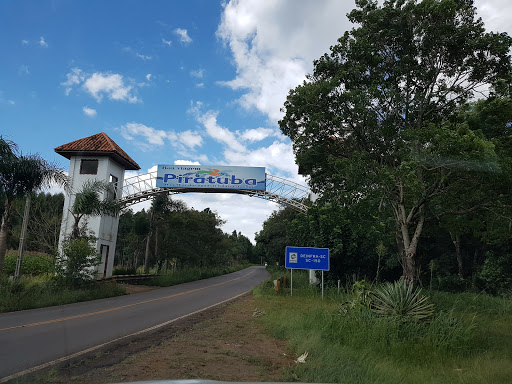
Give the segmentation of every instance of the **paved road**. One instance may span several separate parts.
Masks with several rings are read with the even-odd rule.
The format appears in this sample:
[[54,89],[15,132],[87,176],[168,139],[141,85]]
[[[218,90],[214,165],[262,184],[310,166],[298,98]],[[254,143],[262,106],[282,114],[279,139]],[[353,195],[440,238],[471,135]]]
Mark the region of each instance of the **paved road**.
[[136,294],[81,303],[1,314],[0,319],[0,380],[14,374],[60,358],[66,357],[99,345],[163,323],[171,321],[235,297],[246,292],[268,278],[268,274],[264,267],[252,267],[233,273],[217,277]]

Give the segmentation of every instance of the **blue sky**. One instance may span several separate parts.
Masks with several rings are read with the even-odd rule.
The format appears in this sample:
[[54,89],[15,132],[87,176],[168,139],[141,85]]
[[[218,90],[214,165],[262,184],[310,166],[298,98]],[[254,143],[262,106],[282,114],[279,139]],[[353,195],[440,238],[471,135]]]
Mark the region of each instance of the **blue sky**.
[[[297,172],[289,140],[280,133],[277,122],[288,90],[301,83],[312,68],[312,61],[327,51],[350,26],[344,15],[353,7],[353,1],[327,0],[258,0],[92,1],[0,0],[0,134],[17,143],[24,153],[40,153],[45,159],[56,162],[67,170],[68,162],[52,150],[59,145],[100,132],[105,132],[141,166],[143,174],[158,164],[197,163],[205,165],[234,165],[265,166],[268,173],[304,183]],[[233,195],[186,194],[179,196],[191,207],[202,209],[208,206],[217,211],[227,221],[223,230],[237,229],[252,238],[264,220],[278,206],[259,199]],[[512,14],[512,2],[505,0],[478,0],[476,4],[488,30],[512,32],[507,15]]]

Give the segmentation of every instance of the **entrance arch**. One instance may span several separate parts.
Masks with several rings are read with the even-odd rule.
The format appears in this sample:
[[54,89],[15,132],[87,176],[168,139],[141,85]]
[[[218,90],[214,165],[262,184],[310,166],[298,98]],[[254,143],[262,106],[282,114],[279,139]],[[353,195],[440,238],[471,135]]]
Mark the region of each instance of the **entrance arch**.
[[[157,185],[158,171],[156,171],[125,178],[125,171],[138,171],[141,167],[105,133],[101,132],[57,147],[54,151],[70,160],[69,175],[72,181],[70,193],[66,193],[58,249],[62,249],[63,241],[72,233],[74,217],[71,211],[77,191],[81,189],[85,182],[98,180],[104,182],[110,182],[114,187],[113,195],[104,197],[113,197],[120,200],[126,207],[149,199],[159,194],[174,194],[191,192],[202,193],[231,193],[242,194],[275,202],[302,212],[307,210],[306,202],[312,192],[306,187],[277,176],[266,174],[263,167],[232,167],[218,166],[217,168],[205,170],[199,166],[164,166],[166,171]],[[96,269],[98,276],[108,277],[112,275],[119,220],[119,216],[96,216],[88,219],[88,228],[97,239],[96,248],[101,257],[101,263]],[[187,184],[188,178],[202,188],[193,188],[195,184]],[[178,174],[171,172],[172,167],[178,167]],[[234,173],[234,169],[243,173]],[[181,175],[181,171],[188,172]],[[180,181],[183,176],[185,181]]]
[[236,189],[208,189],[164,188],[156,187],[157,175],[157,170],[146,174],[142,174],[130,177],[124,179],[121,201],[126,207],[152,198],[156,195],[164,193],[172,194],[185,193],[231,193],[242,194],[275,202],[281,205],[288,206],[301,212],[305,212],[307,209],[306,201],[311,195],[309,188],[303,186],[280,177],[271,175],[266,173],[266,187],[264,191]]

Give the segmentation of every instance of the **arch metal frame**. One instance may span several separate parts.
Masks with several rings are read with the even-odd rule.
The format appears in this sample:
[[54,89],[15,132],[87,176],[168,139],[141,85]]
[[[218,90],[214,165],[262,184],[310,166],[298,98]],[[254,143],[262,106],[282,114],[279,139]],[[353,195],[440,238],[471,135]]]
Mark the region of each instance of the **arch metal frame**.
[[164,188],[156,187],[157,171],[148,173],[134,176],[124,179],[121,201],[125,206],[131,205],[150,199],[154,196],[165,193],[169,194],[188,193],[227,193],[242,194],[275,202],[282,205],[289,206],[301,212],[305,212],[307,209],[306,201],[310,198],[311,192],[308,188],[280,177],[266,174],[266,191],[227,189],[206,189],[170,188]]

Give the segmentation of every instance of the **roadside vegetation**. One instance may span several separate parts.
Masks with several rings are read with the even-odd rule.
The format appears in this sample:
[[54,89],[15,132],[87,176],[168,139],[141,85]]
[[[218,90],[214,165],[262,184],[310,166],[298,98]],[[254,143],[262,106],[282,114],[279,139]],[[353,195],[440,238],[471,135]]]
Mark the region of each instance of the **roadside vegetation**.
[[307,352],[305,363],[298,363],[288,369],[288,379],[309,382],[354,383],[469,383],[503,383],[512,381],[512,299],[473,293],[452,293],[423,289],[418,294],[427,299],[421,306],[423,315],[417,317],[419,307],[412,305],[404,305],[413,310],[409,317],[392,311],[387,313],[381,311],[376,297],[386,297],[388,301],[403,307],[407,286],[403,285],[400,294],[389,292],[387,285],[356,281],[342,285],[339,294],[336,286],[327,287],[322,301],[320,287],[309,285],[307,273],[303,271],[295,271],[293,275],[293,296],[289,296],[289,285],[279,295],[274,289],[272,280],[287,274],[286,270],[274,268],[271,280],[254,290],[257,309],[261,315],[258,319],[272,336],[288,341],[289,352],[297,357]]
[[179,271],[171,272],[154,277],[143,284],[148,285],[163,287],[171,286],[184,283],[218,276],[235,272],[248,267],[251,264],[241,264],[233,267],[195,268],[191,267],[183,269]]

